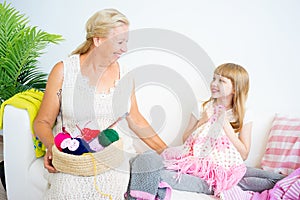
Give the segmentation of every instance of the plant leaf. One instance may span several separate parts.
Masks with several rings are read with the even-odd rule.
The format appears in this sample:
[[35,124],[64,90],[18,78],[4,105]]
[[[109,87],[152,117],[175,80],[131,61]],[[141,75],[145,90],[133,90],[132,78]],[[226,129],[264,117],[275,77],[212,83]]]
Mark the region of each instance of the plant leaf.
[[40,30],[35,26],[28,26],[29,19],[10,5],[5,2],[0,4],[0,101],[2,102],[19,92],[34,88],[38,90],[44,91],[47,79],[47,74],[39,70],[39,64],[38,59],[43,55],[46,48],[49,44],[57,44],[64,39],[60,35],[47,33],[47,32]]

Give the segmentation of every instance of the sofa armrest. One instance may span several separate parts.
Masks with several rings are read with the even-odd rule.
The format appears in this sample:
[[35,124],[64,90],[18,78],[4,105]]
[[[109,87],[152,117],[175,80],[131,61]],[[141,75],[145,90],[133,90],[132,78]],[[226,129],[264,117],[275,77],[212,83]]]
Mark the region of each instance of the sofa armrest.
[[6,183],[7,197],[14,200],[21,199],[29,199],[28,196],[30,190],[29,185],[29,167],[36,159],[33,144],[32,135],[30,127],[30,123],[29,116],[27,110],[23,109],[19,109],[9,105],[7,105],[4,110],[3,123],[3,146],[5,167]]

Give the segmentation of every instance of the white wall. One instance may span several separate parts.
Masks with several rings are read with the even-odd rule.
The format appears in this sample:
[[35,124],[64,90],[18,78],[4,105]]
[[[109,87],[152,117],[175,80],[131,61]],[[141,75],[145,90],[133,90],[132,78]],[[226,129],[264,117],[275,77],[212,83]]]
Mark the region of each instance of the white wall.
[[113,7],[118,9],[126,15],[131,20],[131,29],[146,28],[163,28],[173,30],[183,34],[195,41],[205,50],[216,65],[226,62],[235,62],[240,64],[248,70],[251,80],[250,94],[248,103],[252,106],[253,110],[262,110],[276,112],[287,112],[300,113],[300,94],[299,73],[300,62],[298,58],[300,50],[300,1],[294,0],[283,1],[279,0],[267,0],[241,1],[235,0],[219,1],[189,0],[185,1],[179,0],[97,0],[28,0],[24,1],[16,0],[6,0],[17,9],[28,16],[32,25],[36,25],[47,32],[61,34],[66,40],[59,45],[52,45],[48,48],[46,53],[41,59],[41,66],[47,73],[55,63],[66,56],[83,41],[85,35],[84,30],[85,21],[96,11],[104,8]]

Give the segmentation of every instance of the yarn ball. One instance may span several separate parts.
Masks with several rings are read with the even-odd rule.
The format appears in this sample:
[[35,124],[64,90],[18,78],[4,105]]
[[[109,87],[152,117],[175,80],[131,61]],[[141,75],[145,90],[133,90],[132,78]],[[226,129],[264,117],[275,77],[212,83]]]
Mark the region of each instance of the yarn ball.
[[98,139],[98,135],[97,138],[96,138],[90,142],[88,144],[91,150],[94,150],[92,151],[97,152],[102,150],[105,148],[99,143]]
[[88,128],[84,128],[83,130],[82,128],[83,136],[84,137],[82,137],[85,141],[89,143],[90,142],[97,137],[100,132],[100,130],[95,130]]
[[61,145],[62,141],[68,138],[71,138],[70,134],[65,132],[61,132],[57,134],[54,138],[54,142],[57,148],[61,151],[62,151]]
[[91,152],[91,148],[90,150],[89,146],[83,139],[79,138],[68,138],[63,141],[61,145],[62,149],[62,152],[75,155],[81,155],[85,153]]
[[104,147],[108,146],[112,143],[118,140],[119,140],[119,136],[117,132],[113,129],[107,129],[103,131],[98,135],[98,137],[99,143]]

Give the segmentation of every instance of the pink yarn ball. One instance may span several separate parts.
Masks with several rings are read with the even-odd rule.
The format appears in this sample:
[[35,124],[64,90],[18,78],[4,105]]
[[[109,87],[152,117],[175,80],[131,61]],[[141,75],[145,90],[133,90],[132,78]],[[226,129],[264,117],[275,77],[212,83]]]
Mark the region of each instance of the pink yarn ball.
[[54,142],[57,148],[61,151],[62,151],[61,145],[62,141],[68,138],[71,138],[70,134],[62,132],[58,133],[54,138]]

